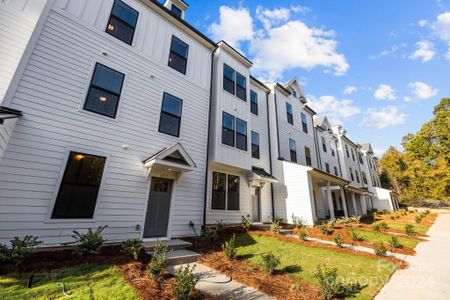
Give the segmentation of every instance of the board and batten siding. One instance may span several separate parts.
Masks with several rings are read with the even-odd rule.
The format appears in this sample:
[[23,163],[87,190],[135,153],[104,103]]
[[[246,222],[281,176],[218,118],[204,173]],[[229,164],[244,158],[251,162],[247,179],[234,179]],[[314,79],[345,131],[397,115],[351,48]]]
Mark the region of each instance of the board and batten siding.
[[[109,225],[104,236],[111,241],[140,237],[147,207],[149,191],[149,181],[142,161],[164,148],[180,142],[196,164],[195,170],[184,174],[175,184],[169,230],[171,237],[194,235],[189,223],[201,224],[203,215],[204,181],[206,162],[206,147],[209,104],[209,90],[211,51],[207,49],[147,8],[134,1],[127,1],[140,11],[136,40],[136,49],[108,35],[104,30],[113,1],[59,1],[49,14],[12,100],[11,107],[23,111],[23,117],[18,120],[13,134],[0,163],[0,244],[16,236],[37,235],[48,245],[58,245],[71,240],[72,229],[83,230],[101,225]],[[69,150],[83,151],[87,153],[106,155],[107,160],[98,197],[94,219],[87,222],[68,220],[57,221],[49,219],[67,158]],[[125,79],[116,119],[112,119],[84,111],[82,108],[96,61],[125,74]],[[183,99],[183,112],[179,139],[158,132],[159,116],[164,91]],[[190,45],[188,75],[177,74],[167,64],[171,35],[175,33]],[[79,6],[84,6],[84,13],[79,14]]]

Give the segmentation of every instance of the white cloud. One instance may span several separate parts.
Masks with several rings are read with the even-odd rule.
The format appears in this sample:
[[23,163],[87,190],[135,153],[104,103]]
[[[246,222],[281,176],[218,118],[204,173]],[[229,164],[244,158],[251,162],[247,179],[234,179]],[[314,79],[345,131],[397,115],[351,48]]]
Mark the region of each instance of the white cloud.
[[249,11],[245,8],[233,8],[226,6],[220,6],[220,21],[217,23],[213,23],[209,28],[209,30],[215,40],[223,40],[230,44],[231,46],[239,48],[239,43],[244,41],[248,41],[252,39],[254,35],[253,24],[253,19],[250,15]]
[[391,86],[384,84],[380,84],[380,85],[374,94],[374,97],[379,100],[393,100],[397,99],[396,94],[395,96],[395,91]]
[[290,9],[284,7],[280,8],[276,8],[272,10],[263,8],[262,6],[258,6],[256,9],[256,15],[257,19],[261,22],[266,30],[270,30],[271,27],[275,25],[280,24],[280,22],[286,22],[290,17],[290,13],[291,13]]
[[343,121],[350,118],[359,113],[360,113],[360,109],[354,105],[352,100],[344,99],[341,100],[336,98],[335,96],[323,96],[318,98],[310,97],[311,98],[308,103],[318,114],[327,116],[332,124],[342,124]]
[[360,125],[360,126],[370,128],[375,128],[382,129],[388,127],[405,123],[406,119],[406,114],[400,112],[396,106],[388,106],[378,110],[373,108],[369,108],[366,113]]
[[447,59],[450,59],[450,12],[446,12],[439,15],[438,16],[436,20],[432,25],[431,27],[435,35],[441,39],[442,40],[448,43],[449,46],[447,55]]
[[387,151],[385,149],[377,148],[373,148],[373,149],[375,156],[380,157]]
[[426,20],[419,20],[418,24],[420,27],[424,27],[428,25],[428,21]]
[[403,43],[399,45],[393,45],[389,48],[379,53],[380,54],[370,56],[369,59],[376,60],[374,59],[379,59],[382,57],[395,54],[396,53],[403,48],[404,48],[408,45],[405,43]]
[[311,11],[308,7],[299,5],[294,5],[296,6],[291,6],[291,10],[295,13],[298,13],[305,14]]
[[344,89],[343,94],[346,95],[350,95],[358,90],[357,89],[357,88],[353,86],[348,86]]
[[423,82],[412,82],[408,84],[410,88],[412,93],[416,98],[424,100],[436,96],[438,92],[438,89],[435,89],[429,85]]
[[408,96],[405,96],[404,99],[405,102],[411,102],[412,100],[412,98]]
[[421,59],[423,64],[424,63],[430,61],[434,58],[435,55],[434,44],[428,41],[421,41],[417,43],[416,44],[416,45],[418,49],[408,57],[413,60],[417,59]]

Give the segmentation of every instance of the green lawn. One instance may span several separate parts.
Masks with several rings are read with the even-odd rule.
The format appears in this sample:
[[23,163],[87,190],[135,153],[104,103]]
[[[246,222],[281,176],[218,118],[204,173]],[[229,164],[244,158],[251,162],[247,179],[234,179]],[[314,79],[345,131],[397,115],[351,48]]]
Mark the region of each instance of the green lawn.
[[[403,232],[405,232],[405,225],[408,224],[412,224],[415,228],[416,232],[420,234],[424,234],[425,235],[429,228],[428,226],[423,225],[410,222],[408,223],[404,222],[386,221],[384,221],[388,224],[389,228],[396,229],[394,230],[399,230]],[[383,221],[378,221],[374,223],[378,223]]]
[[[396,270],[397,266],[393,263],[378,259],[328,249],[309,246],[294,242],[285,242],[275,238],[264,236],[243,234],[236,237],[236,244],[238,247],[238,254],[245,259],[258,265],[261,265],[261,255],[270,251],[280,258],[281,264],[278,269],[303,279],[317,286],[318,282],[313,275],[318,264],[324,264],[328,266],[338,268],[338,273],[344,281],[348,283],[356,281],[367,286],[353,299],[372,299],[382,287],[389,279],[392,273]],[[301,269],[295,267],[299,265]]]
[[[363,230],[357,230],[357,232],[363,236],[364,240],[371,243],[378,243],[382,242],[383,243],[388,244],[390,239],[391,235],[386,233]],[[399,241],[403,246],[407,248],[414,249],[419,242],[420,241],[415,238],[411,238],[407,237],[397,236],[397,237]]]
[[[51,274],[51,279],[48,273],[40,273],[35,275],[33,287],[27,288],[28,278],[29,274],[10,274],[0,276],[0,299],[94,299],[140,299],[132,286],[126,283],[120,269],[115,266],[82,265],[77,267],[54,270]],[[64,283],[66,293],[73,297],[68,298],[63,295],[61,287],[57,282]]]

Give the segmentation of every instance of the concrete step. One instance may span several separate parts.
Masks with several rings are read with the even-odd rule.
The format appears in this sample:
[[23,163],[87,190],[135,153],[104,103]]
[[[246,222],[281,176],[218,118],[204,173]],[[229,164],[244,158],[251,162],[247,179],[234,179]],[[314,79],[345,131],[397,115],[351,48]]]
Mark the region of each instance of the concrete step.
[[293,233],[293,229],[281,229],[280,232],[280,234],[285,235],[291,235]]
[[170,265],[175,265],[193,263],[197,261],[200,256],[201,255],[197,253],[189,250],[174,250],[167,253],[167,264]]
[[[166,241],[162,241],[163,245],[168,244],[168,249],[171,250],[180,250],[185,249],[192,246],[192,243],[183,240],[177,239],[173,239]],[[156,244],[156,241],[153,241],[149,242],[145,242],[143,243],[144,249],[148,252],[152,252]]]

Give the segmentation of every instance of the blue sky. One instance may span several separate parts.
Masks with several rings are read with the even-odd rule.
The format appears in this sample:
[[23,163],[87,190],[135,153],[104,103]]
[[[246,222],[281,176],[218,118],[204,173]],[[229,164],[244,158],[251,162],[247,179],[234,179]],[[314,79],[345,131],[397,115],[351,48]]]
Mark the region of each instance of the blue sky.
[[450,68],[450,0],[341,0],[337,1],[315,0],[268,1],[255,0],[235,1],[208,1],[190,0],[186,20],[215,40],[224,39],[246,54],[255,64],[251,73],[265,81],[285,81],[295,76],[302,82],[304,91],[315,111],[329,115],[334,122],[341,122],[348,131],[348,136],[360,144],[369,140],[379,153],[391,145],[399,146],[403,135],[417,131],[432,115],[432,110],[442,97],[450,96],[449,72]]

